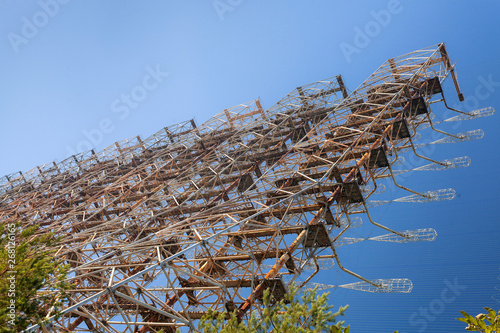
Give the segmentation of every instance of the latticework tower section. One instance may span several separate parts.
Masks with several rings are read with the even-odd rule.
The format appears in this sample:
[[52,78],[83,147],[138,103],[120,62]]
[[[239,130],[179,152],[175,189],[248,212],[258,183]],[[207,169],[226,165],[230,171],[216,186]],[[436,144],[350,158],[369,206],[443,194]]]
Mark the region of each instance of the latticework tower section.
[[[467,158],[437,162],[419,154],[413,140],[421,129],[433,127],[430,106],[444,100],[441,83],[450,75],[461,98],[453,67],[443,44],[388,60],[350,95],[339,76],[297,88],[269,109],[264,110],[258,100],[225,110],[197,127],[193,120],[166,128],[145,139],[138,137],[118,142],[99,152],[91,151],[72,156],[62,162],[37,167],[28,172],[5,176],[0,181],[0,222],[5,223],[20,221],[25,225],[39,225],[38,236],[51,231],[63,236],[56,256],[72,266],[68,279],[74,286],[59,318],[48,312],[46,330],[67,332],[92,331],[119,332],[173,332],[178,328],[195,331],[196,322],[211,308],[218,312],[235,311],[242,320],[261,312],[263,291],[269,287],[275,300],[283,298],[290,282],[306,280],[301,284],[306,287],[320,268],[331,268],[335,263],[355,281],[338,287],[371,292],[410,292],[412,285],[408,279],[369,279],[350,271],[342,265],[335,247],[364,240],[344,236],[345,232],[359,225],[363,215],[385,233],[366,239],[381,242],[433,241],[437,235],[433,229],[394,231],[371,219],[368,208],[376,204],[368,198],[384,190],[378,179],[391,178],[395,185],[411,193],[395,202],[426,202],[453,198],[455,191],[441,190],[420,193],[397,184],[395,166],[401,161],[403,152],[408,151],[432,163],[421,170],[440,170],[469,165]],[[443,132],[444,144],[478,138],[475,134],[452,135]],[[459,117],[471,119],[493,112],[489,110],[468,114],[457,111]],[[30,330],[43,330],[35,324]]]

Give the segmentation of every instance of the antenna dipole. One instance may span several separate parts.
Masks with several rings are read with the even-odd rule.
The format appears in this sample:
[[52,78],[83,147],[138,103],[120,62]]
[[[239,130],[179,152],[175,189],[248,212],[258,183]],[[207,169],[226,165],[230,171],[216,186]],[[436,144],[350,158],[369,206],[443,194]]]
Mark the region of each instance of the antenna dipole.
[[413,287],[413,283],[408,279],[394,278],[396,279],[376,279],[371,281],[373,284],[368,283],[363,281],[346,284],[338,285],[331,285],[319,283],[311,282],[308,283],[304,286],[311,289],[316,288],[322,291],[332,289],[341,288],[374,293],[410,293]]

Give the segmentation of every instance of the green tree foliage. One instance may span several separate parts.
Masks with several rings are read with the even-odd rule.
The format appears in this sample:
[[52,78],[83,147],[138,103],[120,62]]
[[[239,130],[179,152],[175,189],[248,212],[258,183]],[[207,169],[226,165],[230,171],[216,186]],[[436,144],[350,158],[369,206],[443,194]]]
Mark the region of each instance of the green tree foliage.
[[458,320],[468,324],[465,330],[472,331],[476,331],[486,333],[497,333],[500,328],[500,309],[497,314],[493,309],[487,307],[483,308],[487,311],[487,315],[482,313],[477,315],[478,316],[473,317],[464,311],[460,311],[464,318],[455,318]]
[[43,236],[34,236],[38,227],[32,227],[22,230],[20,223],[16,224],[0,225],[0,332],[19,332],[31,325],[42,323],[48,314],[57,316],[61,306],[67,299],[66,290],[70,288],[69,284],[64,281],[70,266],[60,264],[54,257],[54,247],[59,240],[52,234],[47,234]]
[[345,321],[340,321],[336,322],[337,318],[345,313],[348,306],[340,307],[338,311],[332,313],[330,310],[334,307],[328,304],[328,293],[318,294],[316,289],[306,289],[299,298],[298,289],[292,286],[289,291],[285,299],[278,302],[272,306],[272,297],[268,289],[264,292],[263,301],[265,306],[261,318],[252,315],[248,321],[238,321],[235,311],[231,314],[225,313],[216,313],[210,310],[207,315],[202,318],[198,325],[198,329],[203,333],[257,333],[272,332],[279,333],[283,332],[292,333],[320,332],[341,333],[349,333],[349,326],[345,327]]

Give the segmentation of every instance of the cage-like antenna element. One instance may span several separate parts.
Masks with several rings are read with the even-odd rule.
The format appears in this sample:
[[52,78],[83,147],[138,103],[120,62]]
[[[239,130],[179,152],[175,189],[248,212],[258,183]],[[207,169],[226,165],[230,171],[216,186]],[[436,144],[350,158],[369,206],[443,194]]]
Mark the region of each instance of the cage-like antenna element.
[[387,204],[394,202],[407,203],[424,203],[442,201],[448,200],[452,200],[456,197],[456,193],[454,189],[448,188],[450,189],[439,189],[441,190],[423,192],[419,194],[414,194],[392,200],[370,200],[366,201],[366,207],[375,207]]
[[376,241],[393,242],[401,243],[414,242],[429,241],[433,241],[437,238],[437,233],[434,229],[430,228],[424,229],[408,230],[400,232],[404,237],[393,233],[372,237],[368,240]]
[[480,129],[475,129],[477,130],[473,130],[462,133],[456,134],[455,137],[448,136],[438,140],[425,144],[417,145],[417,148],[420,147],[432,144],[438,144],[455,143],[474,140],[482,139],[484,136],[484,131]]
[[341,288],[349,289],[367,292],[376,293],[410,293],[413,287],[411,280],[404,278],[397,278],[395,279],[382,279],[370,280],[374,284],[370,284],[364,281],[346,284],[338,285],[332,285],[310,282],[305,285],[306,288],[317,288],[322,291],[330,289]]
[[[482,139],[484,136],[484,131],[480,129],[475,129],[477,130],[472,130],[464,133],[460,133],[453,136],[447,136],[443,138],[427,143],[423,143],[414,145],[415,148],[420,148],[428,146],[434,144],[439,144],[458,143],[462,142]],[[412,149],[410,145],[405,145],[396,148],[400,153],[404,153]]]
[[365,283],[367,282],[363,281],[347,284],[339,285],[339,287],[349,289],[362,291],[374,293],[410,293],[413,287],[411,280],[407,279],[378,279],[370,281],[376,285]]
[[[350,222],[350,227],[348,228],[357,228],[361,226],[363,222],[361,217],[356,216],[352,216],[349,218]],[[344,228],[348,225],[348,221],[346,218],[342,218],[338,221],[339,223],[340,228]],[[333,226],[328,226],[327,229],[330,233],[331,232],[338,229],[338,227],[331,225]]]
[[[462,113],[458,115],[454,116],[438,122],[433,122],[434,126],[441,123],[449,122],[462,121],[466,121],[480,118],[484,117],[488,117],[494,115],[495,111],[496,110],[492,107],[488,107],[484,108],[478,109],[465,114]],[[426,124],[422,124],[420,128],[423,129],[430,127],[430,123],[424,123]]]
[[385,192],[386,188],[383,184],[377,184],[377,187],[374,192],[374,186],[372,185],[366,185],[361,188],[362,193],[365,195],[366,195],[373,192],[373,194],[380,194],[384,192]]
[[419,203],[423,203],[439,201],[448,200],[452,200],[456,197],[456,193],[454,189],[448,188],[450,189],[444,189],[433,191],[429,191],[422,193],[424,195],[418,195],[414,194],[393,200],[395,202],[404,202]]
[[470,166],[472,160],[467,156],[461,156],[463,157],[458,157],[451,159],[442,160],[437,163],[432,163],[428,164],[408,170],[397,170],[393,169],[393,174],[398,175],[409,172],[416,171],[441,171],[460,168],[464,168]]
[[458,157],[451,159],[444,160],[439,163],[433,163],[418,167],[413,169],[413,171],[439,171],[458,168],[464,168],[470,166],[471,160],[467,155],[462,157]]
[[[333,243],[337,247],[352,244],[367,240],[376,241],[390,242],[401,243],[418,242],[427,241],[433,241],[437,238],[437,233],[434,229],[430,228],[421,229],[401,231],[397,234],[393,233],[383,234],[385,235],[376,236],[368,238],[363,238],[341,237]],[[404,236],[398,235],[400,234]]]

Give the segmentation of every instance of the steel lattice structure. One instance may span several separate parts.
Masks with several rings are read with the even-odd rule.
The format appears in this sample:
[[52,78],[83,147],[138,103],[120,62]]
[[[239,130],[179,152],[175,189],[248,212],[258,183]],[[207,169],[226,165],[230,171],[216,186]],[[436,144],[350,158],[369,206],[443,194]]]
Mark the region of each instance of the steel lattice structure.
[[[0,179],[0,223],[22,221],[23,225],[39,225],[38,234],[53,232],[64,236],[56,256],[72,267],[68,278],[75,286],[59,320],[47,313],[50,323],[44,327],[32,326],[30,330],[65,332],[155,332],[163,328],[168,333],[182,327],[195,331],[195,323],[210,307],[219,312],[236,310],[240,319],[260,312],[262,292],[269,287],[277,301],[283,297],[289,284],[304,275],[302,286],[314,285],[311,279],[320,269],[337,266],[351,276],[354,282],[340,287],[373,292],[409,292],[413,286],[408,279],[367,279],[342,266],[336,247],[366,240],[392,242],[432,241],[437,235],[433,229],[394,231],[372,220],[368,208],[386,202],[369,200],[371,196],[384,190],[377,180],[390,177],[397,186],[409,191],[409,196],[394,201],[423,202],[454,198],[452,189],[419,193],[397,184],[397,175],[409,170],[393,170],[407,150],[432,163],[414,170],[440,170],[469,165],[468,157],[437,162],[419,154],[414,140],[422,129],[434,126],[430,107],[445,101],[441,84],[449,75],[461,100],[462,98],[452,63],[443,43],[388,60],[350,94],[339,76],[297,88],[266,111],[258,100],[225,110],[198,127],[193,120],[166,128],[145,139],[138,137],[118,142],[98,153],[91,151],[72,156],[62,162],[37,167],[28,172],[9,175]],[[346,231],[359,225],[362,215],[386,233],[366,239],[344,237]],[[430,144],[463,141],[481,137],[482,130],[456,135],[443,133],[444,141]],[[458,111],[457,116],[446,121],[466,120],[494,113],[489,107],[468,114]]]

